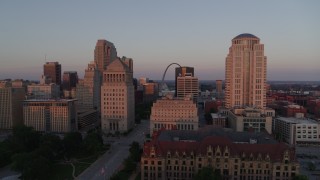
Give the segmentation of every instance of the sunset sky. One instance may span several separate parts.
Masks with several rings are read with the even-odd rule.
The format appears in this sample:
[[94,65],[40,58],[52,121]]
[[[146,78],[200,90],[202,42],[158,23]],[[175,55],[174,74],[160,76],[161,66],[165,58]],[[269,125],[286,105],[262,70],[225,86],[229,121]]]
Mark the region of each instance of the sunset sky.
[[[93,60],[94,47],[97,39],[106,39],[114,43],[118,52],[118,56],[126,56],[134,59],[134,76],[138,78],[142,76],[157,80],[161,78],[166,66],[173,62],[178,63],[183,66],[190,66],[195,67],[195,74],[201,80],[207,80],[224,79],[225,61],[232,38],[242,33],[250,33],[256,35],[265,46],[265,54],[268,60],[267,72],[267,80],[320,80],[320,0],[303,1],[299,0],[267,1],[243,0],[223,1],[167,0],[159,1],[137,0],[112,0],[108,1],[64,0],[47,1],[39,0],[9,0],[0,2],[0,79],[11,78],[20,78],[34,80],[38,80],[43,72],[43,65],[46,61],[58,61],[62,66],[62,71],[77,71],[81,79],[88,63]],[[166,79],[173,79],[173,66],[168,72]]]

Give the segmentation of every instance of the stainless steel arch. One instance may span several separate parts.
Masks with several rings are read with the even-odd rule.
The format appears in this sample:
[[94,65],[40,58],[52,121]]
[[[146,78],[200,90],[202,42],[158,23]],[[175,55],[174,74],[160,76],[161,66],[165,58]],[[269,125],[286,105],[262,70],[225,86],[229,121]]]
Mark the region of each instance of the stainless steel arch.
[[180,67],[181,69],[181,65],[180,65],[177,63],[172,63],[168,65],[163,75],[161,83],[161,90],[163,90],[164,80],[166,73],[168,69],[171,65],[176,65]]

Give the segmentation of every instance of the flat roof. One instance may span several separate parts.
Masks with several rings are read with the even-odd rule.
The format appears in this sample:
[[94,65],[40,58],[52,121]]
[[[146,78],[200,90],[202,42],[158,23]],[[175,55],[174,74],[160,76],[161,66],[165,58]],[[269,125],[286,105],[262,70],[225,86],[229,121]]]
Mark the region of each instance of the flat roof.
[[288,123],[297,124],[318,124],[320,123],[315,120],[307,118],[303,118],[287,117],[278,117],[275,119],[278,119],[282,121],[284,121]]
[[229,139],[234,143],[249,143],[251,138],[257,140],[257,144],[277,144],[278,142],[271,137],[268,133],[264,132],[236,132],[229,129],[224,128],[212,127],[204,127],[206,128],[202,128],[197,131],[181,130],[165,130],[161,131],[160,136],[159,134],[158,140],[163,141],[175,141],[176,138],[179,138],[179,141],[195,141],[199,142],[209,136],[212,136],[225,137]]
[[68,102],[77,101],[77,99],[29,99],[27,100],[22,101],[24,102]]
[[214,118],[225,118],[227,117],[221,114],[215,113],[211,113],[211,117]]

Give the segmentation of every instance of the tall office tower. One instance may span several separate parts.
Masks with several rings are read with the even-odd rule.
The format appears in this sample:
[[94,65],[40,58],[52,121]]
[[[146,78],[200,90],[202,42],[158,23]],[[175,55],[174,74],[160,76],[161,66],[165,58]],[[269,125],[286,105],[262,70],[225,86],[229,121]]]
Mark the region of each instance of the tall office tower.
[[183,97],[181,98],[188,97],[192,97],[193,101],[197,101],[197,99],[199,91],[199,85],[198,78],[193,76],[191,73],[186,73],[184,74],[186,75],[177,77],[177,82],[176,91],[177,97]]
[[222,91],[223,93],[222,88],[222,80],[216,80],[216,96],[219,100],[222,96]]
[[0,129],[12,129],[13,126],[24,123],[23,122],[22,115],[22,106],[21,102],[25,99],[25,88],[23,87],[11,87],[7,84],[4,82],[0,88]]
[[36,131],[47,132],[65,133],[77,130],[77,116],[76,99],[60,99],[58,100],[27,100],[23,101],[23,113],[24,125],[33,127]]
[[181,67],[177,67],[175,70],[175,96],[177,96],[177,78],[180,77],[184,77],[187,73],[190,74],[194,75],[194,68],[192,67],[188,67],[185,66]]
[[115,47],[114,44],[106,40],[102,39],[101,39],[97,41],[96,46],[94,52],[94,59],[95,63],[98,65],[98,69],[103,75],[103,71],[106,70],[107,66],[117,57],[117,52]]
[[101,94],[100,96],[101,89],[101,85],[100,76],[101,78],[100,72],[97,68],[97,64],[94,62],[90,62],[90,63],[85,71],[84,78],[84,79],[79,81],[77,85],[76,92],[76,96],[78,100],[78,108],[81,109],[97,109],[100,113],[100,108],[101,102],[100,104]]
[[57,62],[46,62],[46,64],[44,64],[44,76],[46,76],[51,79],[51,83],[56,83],[57,85],[61,85],[61,64],[60,64]]
[[226,107],[231,108],[237,106],[237,107],[244,106],[263,108],[266,106],[266,91],[265,87],[266,79],[266,67],[267,59],[264,55],[264,45],[260,43],[260,39],[252,34],[241,34],[232,39],[232,44],[229,49],[229,53],[226,58],[226,73],[225,71],[226,79],[226,97]]
[[76,87],[76,85],[78,82],[78,76],[76,71],[65,71],[63,75],[63,90],[71,91],[71,89]]
[[[132,128],[134,124],[134,93],[133,78],[132,59],[128,60],[127,63],[123,60],[117,57],[115,60],[111,62],[107,69],[103,74],[103,80],[101,88],[101,127],[104,132],[110,133],[121,132],[125,132]],[[131,63],[131,66],[126,65]]]

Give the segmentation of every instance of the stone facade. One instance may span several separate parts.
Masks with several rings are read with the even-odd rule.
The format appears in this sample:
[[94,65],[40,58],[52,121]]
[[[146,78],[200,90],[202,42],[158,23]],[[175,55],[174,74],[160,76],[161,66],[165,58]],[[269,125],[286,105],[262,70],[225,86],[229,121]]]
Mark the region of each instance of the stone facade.
[[154,131],[157,131],[163,128],[166,129],[192,130],[197,130],[199,125],[199,120],[197,108],[196,103],[190,98],[174,98],[169,96],[167,97],[163,97],[162,99],[158,99],[153,105],[151,110],[150,123],[150,134],[152,135]]
[[266,81],[267,63],[267,59],[264,55],[264,45],[260,43],[260,39],[255,36],[251,34],[241,34],[236,37],[232,39],[232,44],[230,48],[229,47],[229,52],[226,58],[226,70],[225,74],[226,80],[225,95],[226,103],[226,107],[230,108],[235,107],[249,106],[250,107],[257,107],[261,108],[266,107]]
[[133,73],[133,64],[132,59],[126,58],[116,58],[107,68],[103,74],[103,83],[101,87],[101,127],[104,132],[109,133],[121,132],[122,133],[127,131],[133,128],[135,115],[134,98]]
[[238,180],[251,179],[274,180],[289,180],[299,173],[300,166],[296,159],[294,150],[287,145],[280,143],[271,139],[266,140],[266,138],[272,138],[267,135],[250,133],[233,133],[229,132],[221,134],[221,130],[212,130],[216,133],[203,135],[202,133],[196,132],[195,133],[189,132],[181,134],[181,132],[171,133],[164,131],[157,137],[149,142],[145,143],[141,160],[141,179],[146,180],[150,179],[157,180],[163,179],[176,180],[192,180],[196,173],[204,167],[209,167],[221,174],[222,179]]

